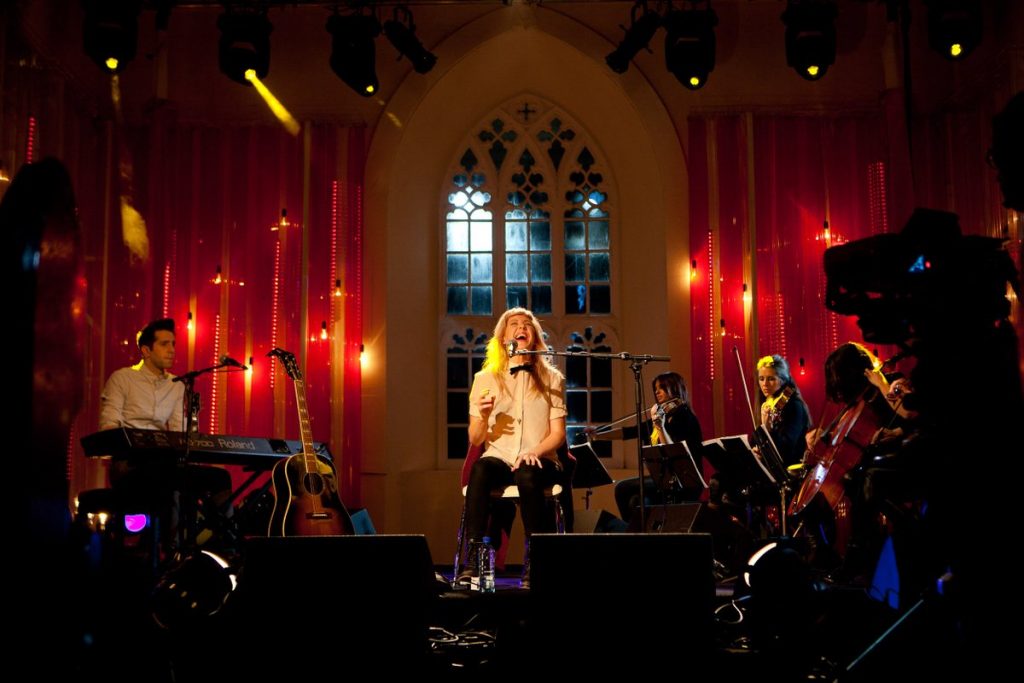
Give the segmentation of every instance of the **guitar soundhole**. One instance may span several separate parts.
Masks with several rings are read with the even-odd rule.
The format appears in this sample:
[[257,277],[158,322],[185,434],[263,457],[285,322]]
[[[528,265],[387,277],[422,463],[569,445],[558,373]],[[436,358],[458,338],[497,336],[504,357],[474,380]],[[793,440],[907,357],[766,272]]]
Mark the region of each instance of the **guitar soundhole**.
[[323,477],[318,473],[308,473],[304,475],[303,481],[303,485],[306,491],[311,495],[319,495],[323,493],[325,488],[325,483]]

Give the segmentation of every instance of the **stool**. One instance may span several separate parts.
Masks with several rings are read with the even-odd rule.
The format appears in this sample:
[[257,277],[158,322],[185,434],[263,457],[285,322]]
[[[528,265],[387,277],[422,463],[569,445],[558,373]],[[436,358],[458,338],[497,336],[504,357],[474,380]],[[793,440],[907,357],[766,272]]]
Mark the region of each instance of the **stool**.
[[[557,533],[565,533],[564,512],[559,498],[563,489],[560,484],[556,484],[544,489],[545,500],[554,504],[555,521]],[[465,545],[466,507],[464,503],[457,535],[457,546],[453,566],[453,578],[457,578],[462,566],[462,560],[463,546]],[[514,484],[493,489],[491,493],[492,500],[508,500],[517,504],[520,498],[518,486]],[[529,559],[529,543],[526,539],[524,557],[524,576],[528,575]],[[462,494],[465,499],[468,486],[462,486]]]

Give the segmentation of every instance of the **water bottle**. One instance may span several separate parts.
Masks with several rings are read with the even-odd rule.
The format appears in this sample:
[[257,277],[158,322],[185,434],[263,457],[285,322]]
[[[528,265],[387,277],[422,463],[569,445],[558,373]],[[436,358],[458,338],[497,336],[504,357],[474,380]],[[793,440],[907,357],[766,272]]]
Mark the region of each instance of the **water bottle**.
[[495,592],[495,551],[492,545],[490,537],[484,537],[482,541],[477,548],[478,588],[481,592]]

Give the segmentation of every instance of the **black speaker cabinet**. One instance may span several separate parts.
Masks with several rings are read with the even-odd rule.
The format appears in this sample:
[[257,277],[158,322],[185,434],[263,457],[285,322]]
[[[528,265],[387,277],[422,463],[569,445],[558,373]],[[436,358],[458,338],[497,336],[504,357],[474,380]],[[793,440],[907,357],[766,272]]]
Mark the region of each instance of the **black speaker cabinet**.
[[364,535],[336,537],[257,538],[247,541],[237,587],[226,608],[232,639],[244,664],[255,674],[265,674],[281,662],[289,662],[286,668],[296,674],[324,674],[335,678],[371,665],[375,671],[407,671],[421,665],[429,653],[427,634],[429,621],[437,596],[433,565],[424,535]]
[[[688,533],[695,530],[694,527],[702,506],[700,503],[681,503],[683,504],[659,505],[651,505],[646,508],[646,531],[652,533],[672,532],[679,533]],[[635,507],[631,516],[629,530],[635,532],[640,531],[640,515],[639,508]]]
[[627,524],[616,516],[604,509],[588,509],[575,511],[575,520],[574,533],[618,533],[627,531]]
[[531,540],[531,577],[532,621],[537,647],[566,672],[583,671],[595,673],[637,665],[637,671],[697,674],[712,648],[714,587],[711,538],[708,534],[618,534],[535,534]]

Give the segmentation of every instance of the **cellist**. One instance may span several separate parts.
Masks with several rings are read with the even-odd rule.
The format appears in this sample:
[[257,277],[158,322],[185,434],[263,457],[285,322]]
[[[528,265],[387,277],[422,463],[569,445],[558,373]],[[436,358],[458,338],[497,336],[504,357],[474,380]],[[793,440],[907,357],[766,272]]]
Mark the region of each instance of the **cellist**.
[[[875,554],[873,535],[862,493],[863,478],[852,472],[872,449],[881,429],[892,429],[902,424],[902,420],[879,387],[883,379],[879,376],[882,363],[862,345],[851,341],[841,345],[828,356],[825,365],[825,392],[828,399],[841,407],[828,428],[808,431],[807,440],[809,448],[804,460],[809,471],[790,511],[800,511],[806,527],[814,530],[820,541],[819,550],[830,548],[835,554],[828,564],[843,557],[845,569],[855,574],[863,570]],[[854,549],[860,549],[860,553],[847,554]],[[825,558],[818,555],[819,564]]]
[[[850,407],[863,400],[866,408],[871,412],[872,421],[880,427],[891,429],[900,426],[903,418],[897,414],[887,397],[889,385],[881,371],[882,362],[860,343],[848,342],[841,345],[830,354],[825,362],[826,396],[829,400],[841,406]],[[827,430],[812,430],[807,433],[806,439],[809,451],[810,464],[814,464],[816,450],[820,442],[829,442]]]

